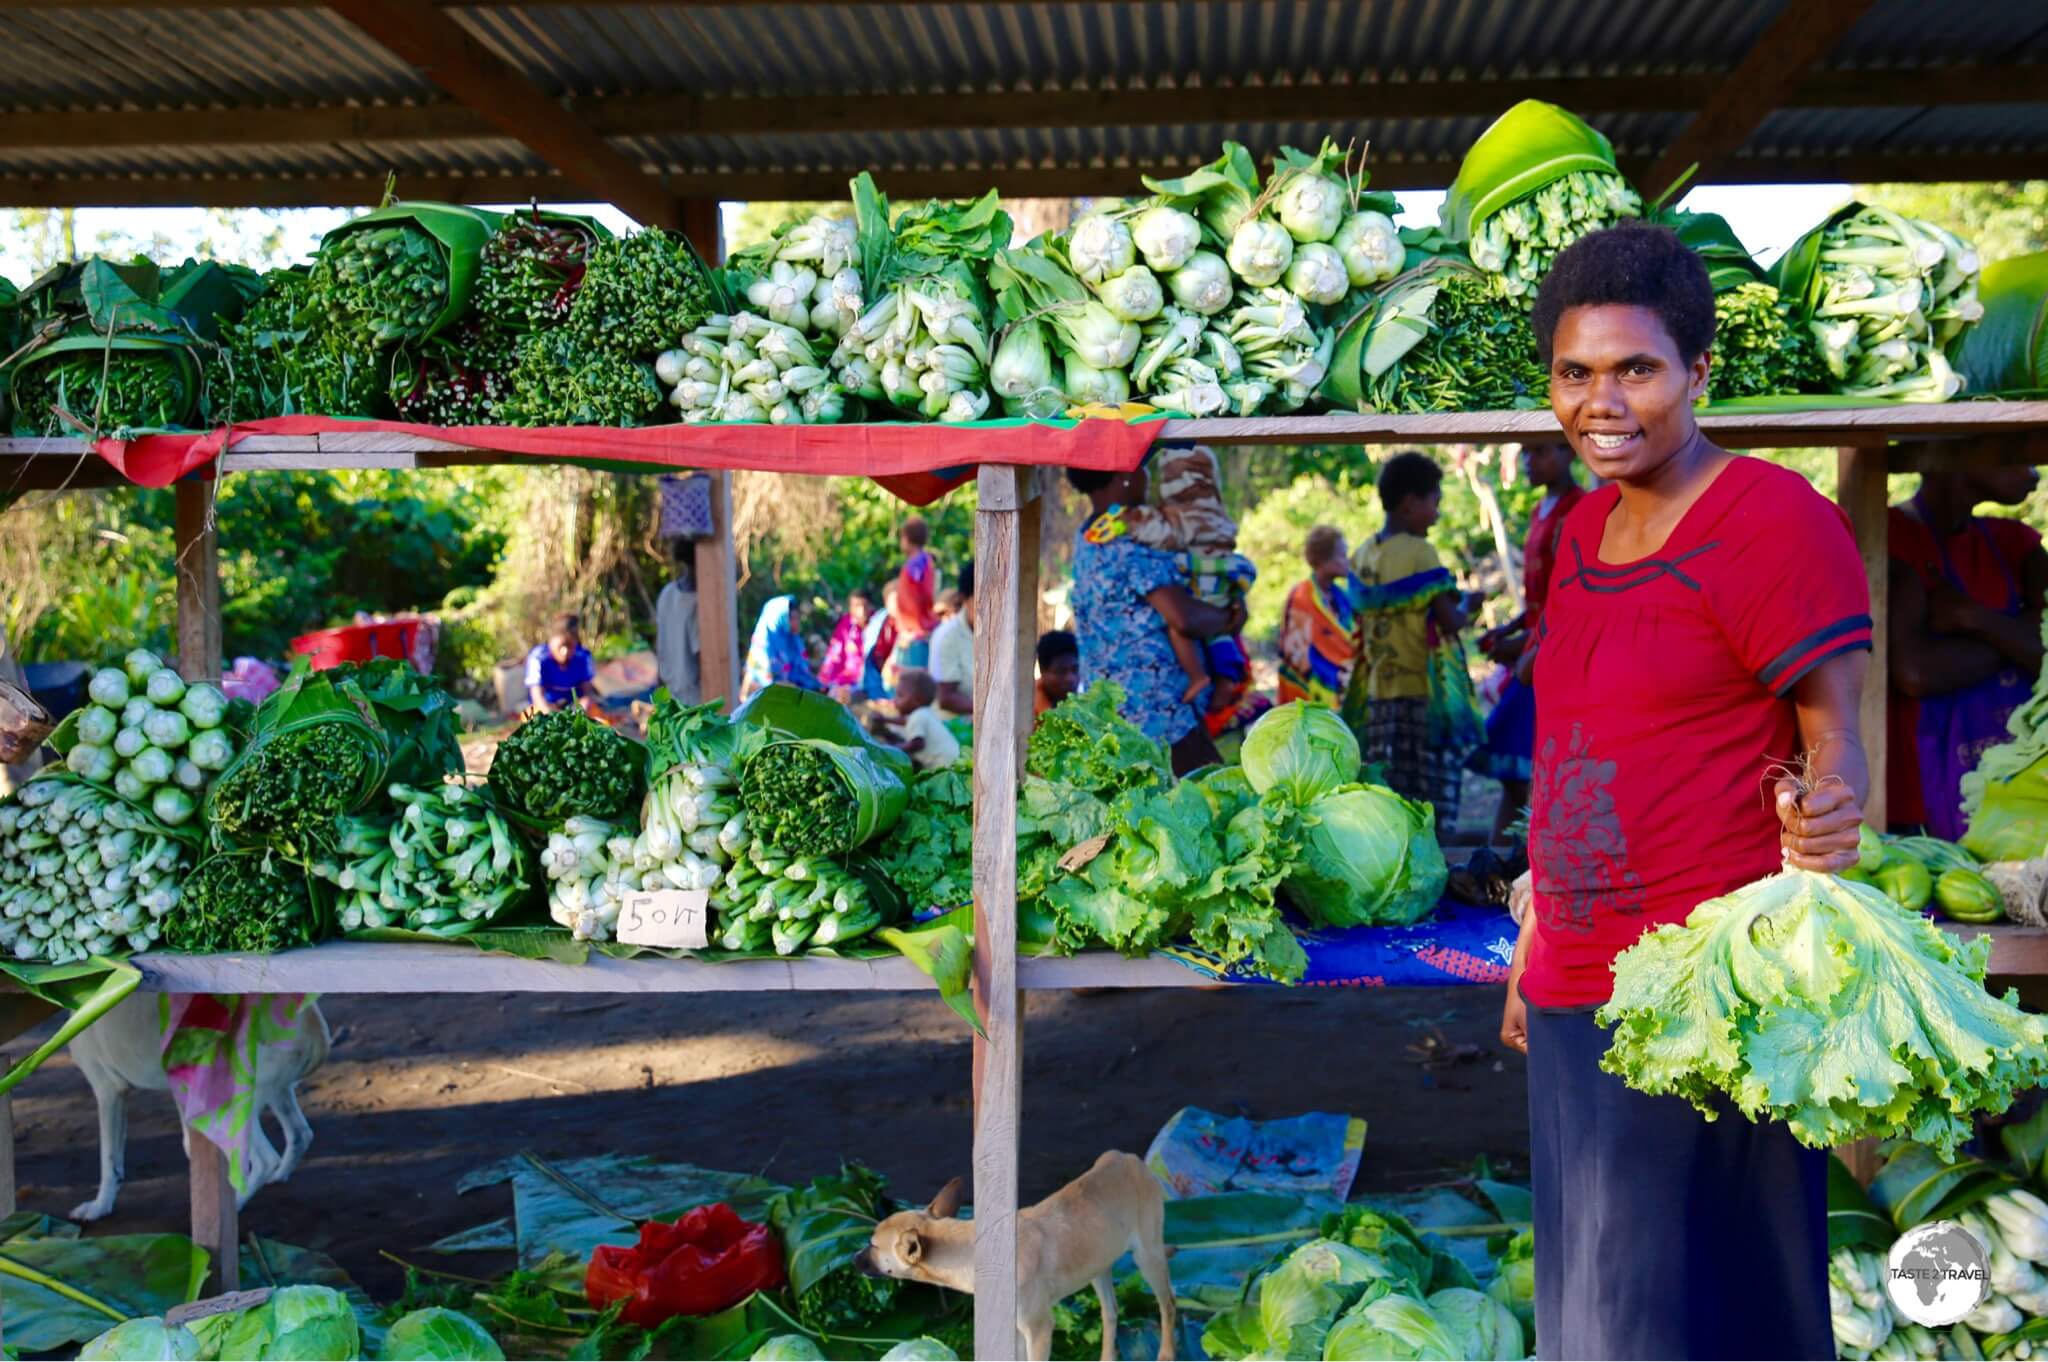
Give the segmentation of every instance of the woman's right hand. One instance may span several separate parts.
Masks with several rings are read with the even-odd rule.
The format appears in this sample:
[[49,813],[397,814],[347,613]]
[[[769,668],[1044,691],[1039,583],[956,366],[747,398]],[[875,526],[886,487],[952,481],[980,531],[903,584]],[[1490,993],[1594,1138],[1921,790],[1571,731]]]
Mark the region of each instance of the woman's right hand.
[[[1535,911],[1526,911],[1522,916],[1507,983],[1500,1037],[1504,1045],[1526,1056],[1528,1052],[1527,1005],[1520,992],[1519,983],[1527,964],[1537,922]],[[1517,890],[1522,882],[1517,880]]]

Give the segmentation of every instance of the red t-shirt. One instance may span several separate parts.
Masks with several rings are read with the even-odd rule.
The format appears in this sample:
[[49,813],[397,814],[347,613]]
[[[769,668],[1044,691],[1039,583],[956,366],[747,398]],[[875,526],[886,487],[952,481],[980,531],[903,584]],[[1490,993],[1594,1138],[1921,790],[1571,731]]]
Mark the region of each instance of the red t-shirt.
[[[2043,544],[2040,534],[2021,521],[1999,517],[1975,517],[1965,529],[1938,546],[1933,531],[1905,506],[1894,506],[1888,513],[1889,553],[1891,560],[1913,568],[1928,591],[1948,583],[1942,552],[1943,548],[1963,591],[1975,602],[1999,610],[2014,608],[2016,595],[2024,590],[2025,561]],[[1887,822],[1897,826],[1920,826],[1928,821],[1918,757],[1919,700],[1893,688],[1887,694]]]
[[1612,485],[1588,494],[1566,521],[1541,626],[1534,681],[1538,699],[1529,841],[1538,927],[1521,989],[1533,1006],[1568,1008],[1595,1005],[1610,997],[1612,959],[1649,929],[1684,919],[1698,904],[1773,872],[1780,866],[1779,823],[1767,793],[1767,769],[1797,758],[1799,742],[1790,689],[1812,666],[1871,643],[1865,574],[1844,514],[1797,473],[1757,459],[1738,456],[1691,507],[1656,555],[1623,566],[1603,563],[1597,549],[1620,492]]

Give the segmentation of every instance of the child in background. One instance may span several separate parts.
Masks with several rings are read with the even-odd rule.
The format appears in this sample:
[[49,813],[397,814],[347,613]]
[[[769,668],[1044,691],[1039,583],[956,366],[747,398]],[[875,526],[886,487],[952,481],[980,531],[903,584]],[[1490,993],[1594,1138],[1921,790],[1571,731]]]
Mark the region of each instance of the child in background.
[[552,713],[568,708],[580,698],[588,710],[594,706],[594,665],[591,655],[580,641],[580,618],[573,614],[561,614],[552,619],[547,641],[531,648],[526,661],[525,683],[532,710],[538,713]]
[[905,521],[900,532],[900,545],[906,560],[894,579],[895,595],[891,610],[896,626],[898,652],[896,660],[900,668],[928,666],[928,639],[939,621],[933,605],[938,583],[937,565],[928,550],[929,527],[921,517],[913,516]]
[[1078,640],[1072,632],[1056,629],[1042,635],[1035,646],[1038,671],[1034,699],[1034,717],[1043,714],[1079,689],[1080,670]]
[[[1122,508],[1120,516],[1130,537],[1141,545],[1186,556],[1189,589],[1199,600],[1223,608],[1240,602],[1256,577],[1256,567],[1236,550],[1237,527],[1222,504],[1215,458],[1207,447],[1198,445],[1165,445],[1154,458],[1153,480],[1161,505]],[[1241,640],[1230,636],[1200,641],[1169,628],[1169,637],[1188,684],[1183,698],[1192,704],[1214,683],[1208,707],[1211,715],[1232,713],[1249,682],[1248,658]]]
[[1482,730],[1460,636],[1468,615],[1453,578],[1425,536],[1439,518],[1442,471],[1420,452],[1404,452],[1387,461],[1378,474],[1377,490],[1386,514],[1386,527],[1354,554],[1354,568],[1362,585],[1363,657],[1354,669],[1344,709],[1360,739],[1363,761],[1379,766],[1384,784],[1410,799],[1432,802],[1440,829],[1456,821],[1465,757],[1480,741]]
[[920,770],[934,770],[949,766],[960,757],[961,747],[936,706],[937,685],[930,673],[922,668],[904,668],[897,680],[895,706],[900,719],[891,726],[877,714],[871,721],[871,726],[883,740],[906,751]]

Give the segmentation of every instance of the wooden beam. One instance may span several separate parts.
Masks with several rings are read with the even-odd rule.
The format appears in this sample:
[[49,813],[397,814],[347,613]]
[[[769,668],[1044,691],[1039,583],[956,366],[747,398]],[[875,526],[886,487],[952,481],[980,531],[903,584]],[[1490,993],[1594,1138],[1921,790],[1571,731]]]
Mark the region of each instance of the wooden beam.
[[731,473],[722,470],[709,473],[712,483],[713,535],[697,541],[694,548],[699,627],[701,701],[719,700],[733,706],[739,701],[741,655],[739,642],[736,557],[732,538]]
[[[1601,77],[1417,80],[1166,88],[958,91],[878,97],[867,93],[735,98],[670,92],[578,98],[575,116],[600,137],[710,136],[977,129],[1125,127],[1308,122],[1340,129],[1347,121],[1490,116],[1527,97],[1560,104],[1583,114],[1679,112],[1704,108],[1731,77],[1727,71]],[[453,101],[390,105],[262,106],[13,111],[0,120],[0,147],[52,151],[168,146],[317,145],[489,139],[503,130],[474,110]],[[2033,102],[2048,79],[2048,63],[2009,63],[1886,71],[1851,69],[1810,73],[1784,101],[1790,107],[1904,108]]]
[[985,1034],[975,1038],[973,1158],[975,1356],[1023,1357],[1017,1333],[1017,1226],[1022,1073],[1016,930],[1016,805],[1030,718],[1040,515],[1036,470],[984,465],[977,482],[974,700],[977,743],[973,790],[975,935],[974,976],[975,1008]]
[[1860,705],[1860,723],[1872,786],[1863,807],[1867,823],[1880,832],[1886,829],[1888,654],[1888,593],[1889,571],[1888,538],[1887,453],[1884,448],[1842,447],[1838,452],[1838,501],[1850,519],[1870,594],[1873,648]]
[[1764,121],[1796,88],[1801,78],[1845,36],[1871,6],[1875,0],[1800,0],[1786,5],[1705,104],[1637,182],[1646,196],[1661,195],[1695,164],[1708,171],[1716,161],[1740,148]]
[[680,226],[680,214],[673,195],[516,69],[495,54],[448,14],[404,0],[330,0],[329,7],[402,59],[419,68],[426,77],[506,135],[515,138],[591,196],[607,200],[643,222],[667,228]]
[[175,485],[174,554],[178,666],[181,675],[189,681],[219,681],[223,674],[223,641],[217,529],[213,521],[215,482],[188,478]]

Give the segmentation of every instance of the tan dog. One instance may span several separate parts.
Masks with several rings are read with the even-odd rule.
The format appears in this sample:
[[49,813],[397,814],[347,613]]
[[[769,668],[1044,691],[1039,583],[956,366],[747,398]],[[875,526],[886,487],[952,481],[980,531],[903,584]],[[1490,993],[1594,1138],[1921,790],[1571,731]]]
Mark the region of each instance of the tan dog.
[[[1117,1308],[1112,1266],[1128,1249],[1160,1306],[1161,1362],[1175,1359],[1176,1310],[1164,1239],[1164,1193],[1142,1161],[1129,1153],[1105,1152],[1088,1172],[1020,1215],[1018,1227],[1018,1326],[1028,1362],[1046,1362],[1052,1349],[1053,1305],[1092,1283],[1102,1304],[1103,1362],[1116,1360]],[[955,1178],[924,1211],[904,1211],[881,1220],[858,1264],[872,1274],[930,1284],[971,1294],[974,1287],[974,1223],[957,1219],[963,1180]]]

